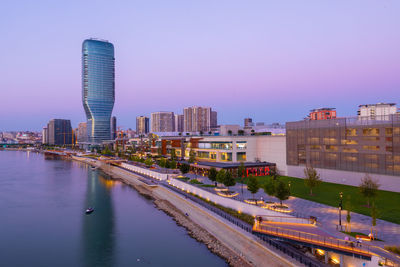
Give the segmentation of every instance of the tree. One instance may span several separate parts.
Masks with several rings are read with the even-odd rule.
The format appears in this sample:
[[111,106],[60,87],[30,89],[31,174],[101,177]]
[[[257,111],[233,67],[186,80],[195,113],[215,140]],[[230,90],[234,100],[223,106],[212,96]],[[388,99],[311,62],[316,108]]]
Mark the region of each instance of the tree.
[[175,149],[172,149],[170,155],[170,157],[172,161],[176,160],[176,153]]
[[306,186],[310,188],[310,195],[313,195],[312,191],[314,187],[317,187],[322,181],[320,178],[320,176],[315,169],[311,166],[310,167],[306,167],[304,170],[305,179],[304,180]]
[[232,135],[232,130],[228,130],[228,135],[232,136],[230,135]]
[[208,134],[211,135],[212,133],[213,132],[209,131]]
[[161,158],[159,162],[159,166],[164,168],[166,164],[166,159],[165,158]]
[[245,167],[243,162],[241,162],[238,168],[238,177],[242,178],[245,174]]
[[217,170],[213,167],[211,168],[210,168],[208,173],[208,177],[211,181],[215,182],[215,186],[217,186],[217,174],[218,174]]
[[377,180],[372,179],[367,173],[361,180],[361,184],[359,186],[360,192],[367,200],[367,206],[370,207],[370,201],[376,198],[380,185],[377,181]]
[[151,167],[153,164],[153,160],[151,158],[147,158],[144,163],[145,163],[147,167]]
[[254,135],[255,134],[255,130],[253,128],[251,131],[251,135]]
[[171,166],[171,162],[167,159],[166,158],[165,167],[166,168],[170,168]]
[[268,183],[265,183],[263,188],[265,193],[269,195],[270,196],[274,196],[276,191],[276,181],[272,179],[270,179],[266,182]]
[[231,172],[227,171],[226,170],[223,182],[224,185],[229,188],[230,186],[234,186],[236,183],[235,179],[233,177]]
[[201,137],[204,133],[202,132],[204,131],[201,131],[199,133]]
[[238,130],[238,134],[239,136],[243,136],[244,134],[244,130]]
[[216,181],[219,183],[224,183],[225,175],[225,171],[224,169],[220,169],[222,170],[218,171],[216,178]]
[[195,152],[191,149],[189,153],[189,158],[188,162],[190,163],[194,163],[195,161]]
[[275,181],[280,176],[279,171],[275,168],[277,167],[270,169],[269,174],[269,175],[272,179],[273,180]]
[[284,183],[285,182],[279,180],[277,183],[276,188],[275,197],[277,197],[280,201],[281,207],[282,205],[282,201],[286,200],[288,199],[290,195],[290,191],[288,185]]
[[247,188],[252,194],[254,200],[254,194],[258,192],[260,187],[260,185],[257,178],[253,176],[249,176],[248,179],[247,186]]
[[177,165],[176,161],[174,160],[173,159],[170,163],[170,168],[172,169],[176,169]]
[[182,136],[182,132],[178,132],[180,133],[177,135]]
[[351,212],[352,208],[351,203],[351,198],[349,194],[347,197],[347,200],[345,204],[346,214],[347,212],[346,217],[347,224],[346,229],[347,232],[351,232]]
[[190,165],[189,165],[185,163],[184,163],[180,165],[180,171],[183,173],[181,174],[185,174],[188,173],[190,169]]

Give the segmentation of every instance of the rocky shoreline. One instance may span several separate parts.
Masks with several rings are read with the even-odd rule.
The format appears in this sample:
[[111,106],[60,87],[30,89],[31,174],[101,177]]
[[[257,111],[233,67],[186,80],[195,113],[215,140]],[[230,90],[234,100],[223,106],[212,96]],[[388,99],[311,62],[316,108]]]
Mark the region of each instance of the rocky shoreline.
[[152,200],[156,207],[164,212],[168,215],[173,218],[177,225],[185,228],[189,236],[206,245],[210,252],[211,252],[225,260],[229,266],[238,267],[254,266],[242,258],[229,248],[223,244],[216,238],[207,231],[194,222],[173,204],[167,200],[161,199],[154,195],[151,188],[146,185],[141,185],[135,184],[123,178],[119,177],[111,171],[108,172],[102,168],[103,173],[104,172],[112,178],[120,181],[130,186],[147,199]]

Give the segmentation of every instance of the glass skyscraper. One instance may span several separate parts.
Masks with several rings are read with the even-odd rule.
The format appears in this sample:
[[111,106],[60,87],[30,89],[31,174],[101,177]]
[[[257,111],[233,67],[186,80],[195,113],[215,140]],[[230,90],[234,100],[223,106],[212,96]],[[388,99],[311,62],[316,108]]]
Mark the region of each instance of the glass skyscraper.
[[111,140],[111,132],[110,121],[115,99],[115,68],[114,47],[112,43],[106,41],[102,41],[94,39],[86,39],[82,45],[82,98],[83,104],[87,118],[87,126],[88,142],[92,144],[98,144],[105,140]]

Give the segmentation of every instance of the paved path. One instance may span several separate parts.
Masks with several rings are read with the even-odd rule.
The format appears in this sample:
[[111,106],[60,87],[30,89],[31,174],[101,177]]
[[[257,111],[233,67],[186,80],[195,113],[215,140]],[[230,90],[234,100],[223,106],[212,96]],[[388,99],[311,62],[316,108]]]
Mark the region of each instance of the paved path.
[[[289,197],[291,198],[283,202],[287,204],[295,211],[300,213],[305,216],[312,216],[316,217],[323,227],[333,235],[339,238],[344,238],[346,235],[337,231],[335,226],[338,224],[339,218],[338,208],[333,207],[315,202],[295,197]],[[378,238],[386,242],[378,242],[380,241],[370,242],[374,245],[383,247],[384,244],[396,245],[400,245],[400,225],[382,220],[378,219],[376,229],[378,234]],[[370,233],[371,227],[371,217],[356,213],[352,213],[351,224],[351,230],[354,232],[361,232],[366,234]],[[241,193],[234,199],[241,200],[249,198],[253,198],[252,194],[247,190],[246,185],[242,186],[242,184],[237,184],[230,189]],[[270,197],[261,189],[253,196],[258,199],[264,198],[262,199],[266,201],[279,201],[274,197]],[[192,174],[188,175],[185,175],[191,178],[196,178],[200,181],[206,184],[214,184],[208,178]],[[346,212],[342,210],[342,225],[345,225],[346,221]],[[202,188],[211,192],[215,191],[211,188]],[[243,195],[241,194],[242,190],[243,186]]]

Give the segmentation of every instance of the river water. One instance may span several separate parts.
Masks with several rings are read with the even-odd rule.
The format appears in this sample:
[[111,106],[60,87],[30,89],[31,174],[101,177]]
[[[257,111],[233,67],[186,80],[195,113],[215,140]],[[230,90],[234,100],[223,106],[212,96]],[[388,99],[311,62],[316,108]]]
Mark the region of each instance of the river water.
[[[140,195],[133,189],[120,182],[112,180],[99,170],[92,171],[87,165],[73,161],[57,160],[45,160],[42,154],[30,152],[0,151],[0,266],[205,266],[227,266],[224,261],[207,250],[206,246],[188,236],[185,229],[176,225],[172,218],[155,208],[153,203]],[[94,213],[86,215],[84,211],[89,206],[96,208]]]

